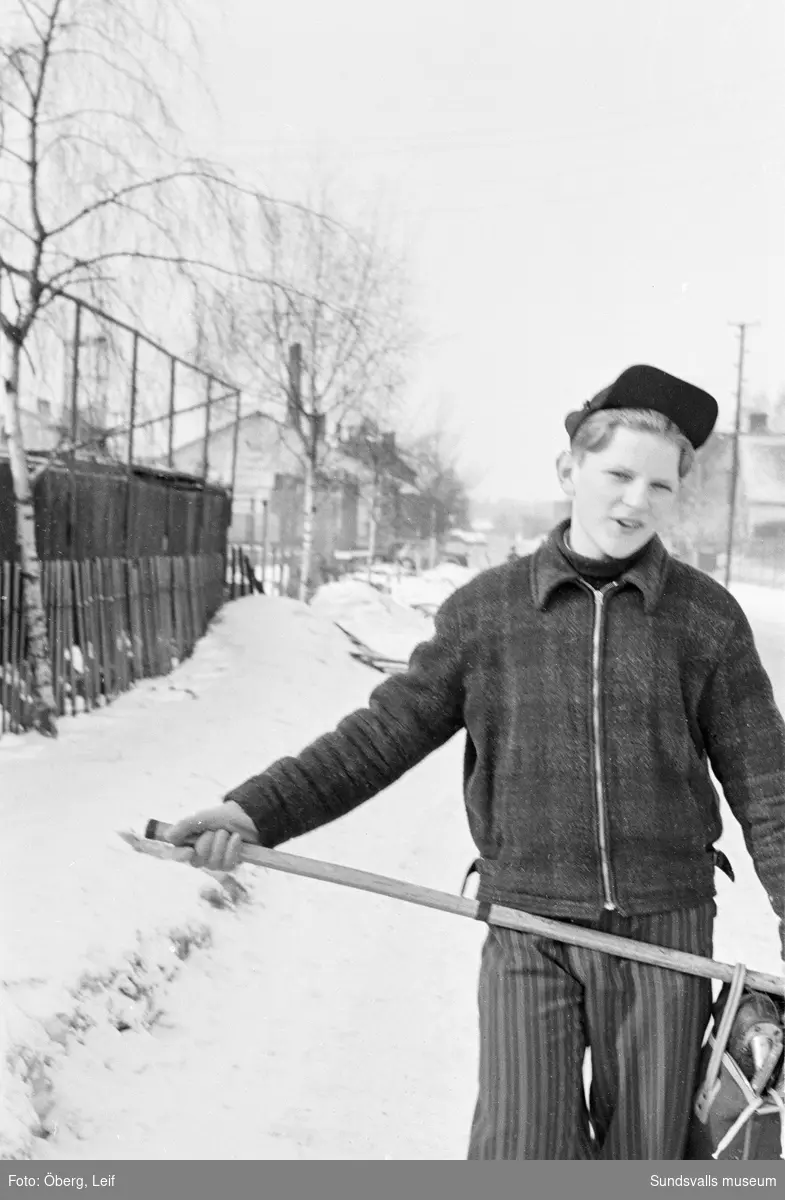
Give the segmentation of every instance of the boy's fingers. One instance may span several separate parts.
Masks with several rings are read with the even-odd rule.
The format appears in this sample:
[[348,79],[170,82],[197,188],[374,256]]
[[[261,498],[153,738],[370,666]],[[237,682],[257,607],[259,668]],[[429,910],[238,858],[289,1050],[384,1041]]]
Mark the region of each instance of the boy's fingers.
[[205,866],[208,859],[211,842],[211,833],[203,833],[195,840],[193,855],[191,863],[194,867],[201,868]]
[[218,871],[226,869],[224,861],[224,851],[229,841],[230,834],[226,830],[222,829],[202,836],[199,841],[205,843],[204,847],[205,865],[210,870]]
[[182,845],[197,838],[203,833],[224,828],[231,825],[229,814],[220,807],[211,809],[207,809],[185,818],[171,826],[166,833],[166,839],[175,845]]
[[192,865],[200,868],[219,869],[216,864],[215,845],[215,839],[220,835],[215,832],[209,831],[200,835],[195,843]]
[[194,845],[194,853],[190,865],[218,872],[232,872],[240,863],[243,838],[239,833],[230,833],[226,830],[206,831],[199,836]]
[[175,845],[193,844],[203,833],[223,830],[230,834],[237,834],[243,841],[258,845],[259,837],[253,822],[241,808],[233,803],[225,802],[219,805],[202,810],[183,819],[170,826],[166,834],[166,840]]
[[225,858],[228,864],[226,870],[234,870],[240,863],[240,858],[243,842],[241,835],[233,832],[230,836],[225,852]]

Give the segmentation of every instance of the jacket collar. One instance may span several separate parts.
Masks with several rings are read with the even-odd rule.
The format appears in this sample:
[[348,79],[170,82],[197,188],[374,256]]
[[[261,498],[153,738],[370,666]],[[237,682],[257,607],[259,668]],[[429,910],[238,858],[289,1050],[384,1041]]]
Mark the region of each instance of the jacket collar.
[[[562,585],[579,580],[580,576],[559,550],[557,540],[569,525],[569,520],[563,520],[551,533],[548,538],[535,552],[533,556],[531,579],[533,601],[538,609],[544,609],[553,593]],[[644,600],[644,610],[648,615],[653,611],[664,589],[670,557],[661,540],[655,535],[648,544],[642,557],[620,577],[619,583],[632,585],[640,591]]]

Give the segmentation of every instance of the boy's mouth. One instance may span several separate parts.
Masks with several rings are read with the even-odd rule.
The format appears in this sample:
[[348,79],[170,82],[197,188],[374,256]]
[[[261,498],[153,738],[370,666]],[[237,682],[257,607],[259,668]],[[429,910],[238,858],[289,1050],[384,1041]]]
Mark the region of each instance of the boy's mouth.
[[623,518],[615,518],[617,524],[624,530],[628,532],[637,532],[644,528],[643,522],[638,520]]

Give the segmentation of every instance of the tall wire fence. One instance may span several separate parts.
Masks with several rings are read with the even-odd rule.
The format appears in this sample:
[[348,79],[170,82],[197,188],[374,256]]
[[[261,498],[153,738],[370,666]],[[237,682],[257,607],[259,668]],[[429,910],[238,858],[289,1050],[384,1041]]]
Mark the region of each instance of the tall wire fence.
[[[126,465],[173,470],[175,449],[193,445],[199,453],[189,456],[190,474],[233,490],[237,456],[237,434],[241,405],[241,390],[206,364],[189,361],[165,348],[148,335],[83,299],[62,293],[57,295],[40,315],[27,342],[21,371],[20,392],[26,450],[67,459],[68,455]],[[218,454],[210,455],[219,430],[229,431]]]
[[[240,390],[204,365],[185,361],[143,333],[79,298],[58,294],[42,315],[28,341],[20,375],[22,435],[34,486],[35,528],[56,709],[61,716],[87,711],[107,703],[142,679],[167,673],[191,653],[225,599],[248,593],[251,579],[236,582],[236,565],[227,552],[241,403]],[[33,721],[28,637],[16,526],[16,508],[10,464],[0,444],[0,733],[24,731]],[[196,448],[188,474],[174,469],[175,451],[184,445]]]

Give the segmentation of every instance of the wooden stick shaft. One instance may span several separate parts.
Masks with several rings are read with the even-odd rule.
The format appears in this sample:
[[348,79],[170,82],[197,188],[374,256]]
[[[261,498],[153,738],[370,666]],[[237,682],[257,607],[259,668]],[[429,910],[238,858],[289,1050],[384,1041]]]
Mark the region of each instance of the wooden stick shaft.
[[[566,943],[688,974],[729,982],[733,974],[734,966],[696,955],[564,923],[502,906],[491,905],[487,915],[481,915],[481,907],[477,901],[396,879],[344,866],[256,846],[244,844],[241,851],[242,861],[253,865],[381,895],[514,930],[531,933]],[[785,978],[748,970],[745,983],[751,988],[785,996]],[[160,856],[188,862],[192,855],[191,848],[171,848]],[[159,822],[156,828],[158,841],[166,841],[166,825]]]

